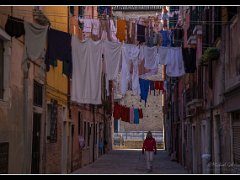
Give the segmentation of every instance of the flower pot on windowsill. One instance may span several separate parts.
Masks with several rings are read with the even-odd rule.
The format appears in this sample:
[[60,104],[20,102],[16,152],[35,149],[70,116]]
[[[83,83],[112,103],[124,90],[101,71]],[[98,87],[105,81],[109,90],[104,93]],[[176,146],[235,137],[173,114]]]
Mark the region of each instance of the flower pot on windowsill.
[[213,61],[218,59],[220,55],[220,51],[216,48],[214,47],[210,47],[212,48],[208,48],[204,53],[205,58],[209,60]]
[[200,61],[199,65],[202,66],[208,66],[208,60],[203,54],[201,58],[200,57]]

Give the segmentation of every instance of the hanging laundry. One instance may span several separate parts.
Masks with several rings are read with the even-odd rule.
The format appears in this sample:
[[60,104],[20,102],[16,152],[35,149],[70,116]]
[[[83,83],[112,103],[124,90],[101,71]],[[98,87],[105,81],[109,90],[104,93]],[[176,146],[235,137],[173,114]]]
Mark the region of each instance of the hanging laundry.
[[93,19],[91,20],[92,26],[92,39],[96,41],[99,40],[100,40],[100,23],[99,19]]
[[130,109],[130,124],[134,124],[134,108],[132,106]]
[[143,25],[137,24],[137,41],[141,42],[139,43],[145,42],[145,26]]
[[50,28],[48,29],[47,44],[47,51],[45,60],[46,68],[48,71],[50,67],[50,65],[53,65],[54,66],[56,61],[59,60],[63,61],[63,73],[68,76],[72,75],[71,74],[72,66],[72,56],[71,39],[71,35],[68,33]]
[[159,59],[157,55],[157,47],[149,47],[145,46],[144,49],[144,60],[145,62],[144,67],[148,69],[155,69],[157,68],[159,63],[158,61]]
[[86,104],[102,104],[101,99],[101,83],[102,63],[102,58],[103,48],[102,41],[94,41],[89,39],[81,43],[77,36],[72,36],[72,61],[73,65],[72,74],[71,100],[74,102]]
[[196,49],[194,48],[182,48],[183,57],[185,70],[186,73],[194,73],[196,69]]
[[121,117],[121,105],[120,105],[116,102],[114,102],[114,108],[113,115],[114,119],[120,119]]
[[26,59],[28,58],[32,60],[43,59],[45,58],[45,54],[46,44],[47,34],[48,26],[42,26],[38,24],[34,24],[24,21],[25,35],[25,46],[24,59]]
[[181,47],[183,43],[183,40],[184,32],[182,28],[177,28],[175,29],[174,30],[174,46],[177,47]]
[[133,66],[132,81],[132,89],[133,95],[140,95],[140,91],[139,76],[139,65],[141,61],[139,58],[134,58],[136,59],[132,59]]
[[166,74],[170,77],[179,77],[185,74],[183,58],[182,53],[182,49],[178,47],[173,47],[168,50],[170,50],[169,55],[168,61],[166,69]]
[[159,61],[158,59],[159,63],[159,64],[164,65],[166,65],[167,64],[169,60],[168,59],[169,55],[167,54],[171,51],[168,50],[171,48],[167,47],[164,47],[162,46],[158,48],[158,55]]
[[97,9],[98,14],[101,15],[111,15],[111,7],[109,6],[98,6]]
[[91,33],[92,31],[92,19],[83,18],[79,17],[79,22],[84,24],[83,31],[85,33]]
[[149,86],[150,82],[149,80],[142,79],[140,78],[139,80],[141,93],[140,94],[141,100],[144,100],[145,102],[145,106],[146,108],[147,99],[149,90]]
[[116,79],[119,72],[120,71],[119,68],[122,56],[122,45],[119,43],[112,42],[108,41],[105,41],[103,45],[104,49],[104,59],[106,63],[106,85],[107,95],[109,95],[109,80],[113,80]]
[[24,23],[24,21],[22,19],[16,18],[12,16],[9,16],[5,25],[5,31],[12,37],[18,38],[23,35],[25,34]]
[[139,124],[139,112],[137,108],[134,108],[134,124]]
[[161,90],[162,92],[163,88],[163,81],[157,81],[153,82],[155,83],[155,90],[159,90],[159,94]]
[[142,119],[143,119],[143,112],[141,108],[137,109],[139,110],[139,118]]
[[154,34],[153,27],[150,27],[149,38],[148,36],[147,46],[149,47],[153,47],[154,45]]
[[121,19],[118,19],[117,22],[117,38],[118,38],[120,42],[126,41],[126,40],[125,37],[126,39],[126,34],[125,30],[126,26],[126,21]]
[[100,22],[100,32],[101,40],[105,40],[112,41],[111,39],[110,26],[110,21],[107,19],[101,19]]
[[[135,64],[136,64],[135,60],[138,59],[139,51],[140,51],[138,47],[136,45],[124,44],[122,46],[122,62],[121,79],[121,91],[122,95],[125,95],[127,90],[128,90],[128,84],[131,79],[130,72],[130,67],[133,59]],[[134,78],[138,75],[134,74]]]
[[111,41],[116,42],[118,42],[117,35],[116,37],[117,30],[114,24],[114,22],[111,18],[110,20],[110,32],[111,36],[110,34],[111,40]]
[[169,34],[168,30],[161,30],[160,32],[162,36],[163,40],[162,42],[162,46],[163,46],[167,47],[169,44],[170,43]]
[[122,121],[129,122],[130,122],[130,108],[125,106],[122,106],[121,117]]
[[155,82],[151,80],[150,81],[150,96],[151,94],[152,89],[154,92],[154,97],[155,95]]

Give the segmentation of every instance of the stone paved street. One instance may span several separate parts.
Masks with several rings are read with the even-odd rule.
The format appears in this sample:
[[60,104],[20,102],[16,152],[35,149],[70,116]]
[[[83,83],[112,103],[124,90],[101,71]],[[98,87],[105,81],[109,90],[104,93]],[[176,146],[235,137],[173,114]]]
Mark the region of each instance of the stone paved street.
[[[145,155],[142,155],[140,150],[114,150],[109,153],[102,156],[97,160],[93,163],[78,170],[73,173],[75,174],[147,174],[145,158]],[[153,170],[150,174],[187,174],[187,171],[179,164],[170,160],[170,157],[167,156],[167,152],[166,152],[162,150],[158,150],[158,152],[156,156],[154,156]]]

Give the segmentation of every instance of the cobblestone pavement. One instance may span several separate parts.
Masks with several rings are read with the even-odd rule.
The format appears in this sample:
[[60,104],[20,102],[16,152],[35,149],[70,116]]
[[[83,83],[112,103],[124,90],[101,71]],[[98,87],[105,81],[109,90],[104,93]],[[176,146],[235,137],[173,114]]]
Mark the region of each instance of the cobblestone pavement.
[[[142,155],[140,150],[113,150],[111,152],[100,157],[93,163],[89,165],[79,169],[72,173],[75,174],[148,174],[147,172],[145,159],[145,155]],[[149,174],[183,174],[187,174],[187,172],[181,165],[176,162],[171,161],[170,158],[165,151],[161,150],[158,150],[157,155],[154,156],[153,169],[153,171]]]

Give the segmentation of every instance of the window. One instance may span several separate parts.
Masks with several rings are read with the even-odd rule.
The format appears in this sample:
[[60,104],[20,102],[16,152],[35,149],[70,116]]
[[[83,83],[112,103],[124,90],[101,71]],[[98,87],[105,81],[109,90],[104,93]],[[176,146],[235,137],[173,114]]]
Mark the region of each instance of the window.
[[74,12],[75,8],[74,10],[75,7],[74,6],[70,6],[69,9],[70,15],[74,16]]
[[81,114],[82,113],[78,112],[78,135],[80,135],[81,131]]
[[90,142],[90,136],[91,132],[90,128],[90,124],[89,121],[87,126],[88,128],[88,141],[87,145],[89,146]]
[[37,106],[42,107],[43,90],[43,85],[35,81],[34,82],[34,105]]
[[4,41],[0,39],[0,99],[3,99],[4,87]]
[[232,63],[229,63],[229,74],[230,78],[235,78],[235,77],[240,75],[240,61],[239,47],[240,43],[239,42],[237,37],[236,39],[236,34],[239,34],[238,25],[238,19],[237,17],[231,25],[230,28],[230,62]]
[[86,142],[86,122],[84,122],[84,139]]
[[53,143],[57,142],[57,109],[58,105],[56,100],[52,100],[51,104],[48,104],[47,107],[48,112],[47,127],[47,139],[51,142],[49,143]]
[[84,6],[79,6],[78,9],[78,14],[80,17],[84,16]]

